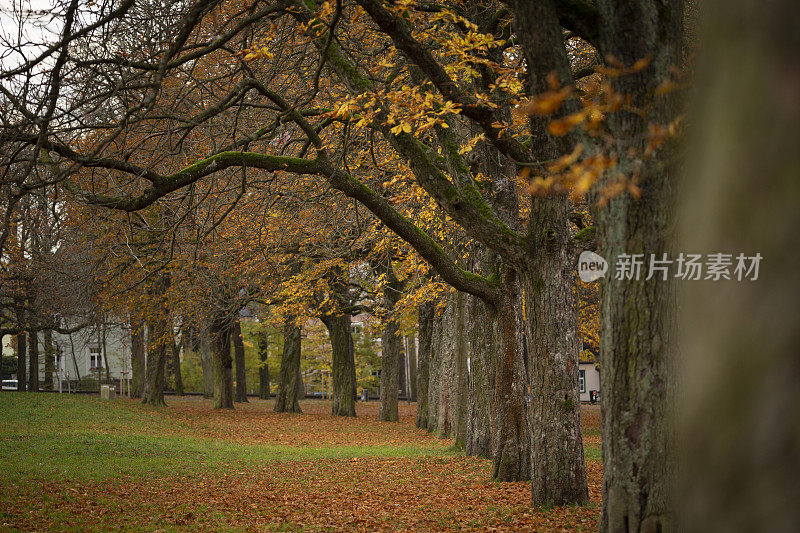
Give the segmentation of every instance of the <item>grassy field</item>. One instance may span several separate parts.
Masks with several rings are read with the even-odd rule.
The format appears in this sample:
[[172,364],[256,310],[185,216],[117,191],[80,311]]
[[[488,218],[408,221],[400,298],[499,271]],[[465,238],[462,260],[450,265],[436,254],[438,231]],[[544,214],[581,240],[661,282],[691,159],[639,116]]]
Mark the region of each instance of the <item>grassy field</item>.
[[334,531],[497,529],[506,530],[596,530],[601,479],[599,413],[595,407],[584,407],[584,429],[591,498],[589,506],[531,510],[529,483],[499,483],[490,481],[491,465],[487,460],[468,457],[453,449],[451,440],[436,438],[414,427],[414,406],[401,406],[401,423],[377,423],[377,402],[359,404],[357,420],[329,416],[330,404],[320,401],[302,401],[303,415],[274,414],[271,402],[252,400],[233,411],[214,411],[207,400],[168,398],[168,408],[152,409],[130,400],[103,401],[95,397],[3,392],[0,399],[0,530],[223,530]]

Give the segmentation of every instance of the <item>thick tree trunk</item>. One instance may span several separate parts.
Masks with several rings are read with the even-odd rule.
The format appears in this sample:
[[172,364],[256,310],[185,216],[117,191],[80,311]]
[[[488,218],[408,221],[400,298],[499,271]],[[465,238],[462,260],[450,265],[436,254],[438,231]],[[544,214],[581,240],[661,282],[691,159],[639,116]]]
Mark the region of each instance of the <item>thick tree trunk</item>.
[[355,406],[354,362],[353,345],[350,322],[352,317],[348,314],[329,316],[322,319],[328,330],[332,349],[332,415],[354,417],[356,416]]
[[466,300],[468,349],[469,349],[469,395],[465,451],[467,455],[489,458],[493,457],[494,399],[496,358],[501,349],[498,341],[499,327],[497,310],[476,297],[469,295]]
[[398,421],[398,397],[400,366],[402,354],[402,342],[397,321],[392,314],[398,301],[402,295],[402,283],[397,280],[390,265],[387,274],[387,282],[383,292],[383,304],[387,315],[382,333],[379,421]]
[[203,382],[203,398],[213,398],[215,386],[214,373],[214,357],[212,351],[211,333],[209,327],[205,327],[200,331],[199,348],[201,365]]
[[245,353],[240,321],[237,317],[233,325],[232,335],[234,351],[234,357],[236,369],[236,379],[235,402],[248,402],[247,397],[245,358]]
[[180,356],[180,343],[175,343],[170,335],[170,343],[172,367],[175,384],[175,389],[176,395],[181,396],[185,394],[182,376]]
[[169,334],[165,317],[159,317],[148,324],[148,347],[144,386],[142,396],[142,403],[154,406],[165,406],[163,391],[166,366],[166,344],[172,340],[167,338]]
[[259,399],[270,399],[271,396],[270,391],[269,356],[269,341],[265,329],[263,329],[256,334],[257,342],[257,346],[259,361]]
[[429,368],[431,353],[431,349],[434,313],[436,304],[435,302],[426,302],[418,307],[418,336],[419,340],[418,361],[416,388],[417,390],[417,413],[416,426],[427,430],[429,421],[428,419],[429,415],[428,405],[429,399]]
[[588,502],[588,488],[585,468],[578,383],[578,364],[580,348],[577,335],[577,319],[573,291],[575,277],[569,245],[568,199],[565,195],[534,199],[530,233],[535,239],[533,247],[540,252],[531,256],[531,265],[524,280],[528,320],[527,336],[531,393],[531,476],[534,505],[561,505]]
[[399,339],[399,348],[398,371],[398,386],[399,394],[407,399],[409,394],[407,380],[407,362],[404,338],[398,331]]
[[382,333],[381,358],[380,397],[379,421],[399,421],[398,410],[399,366],[401,355],[401,342],[396,322],[390,318],[385,325]]
[[131,397],[141,399],[144,387],[145,361],[145,352],[144,329],[142,322],[138,319],[132,319],[131,324],[131,334],[130,332],[131,346],[132,380],[131,391]]
[[[800,34],[797,30],[798,3],[785,0],[764,3],[715,1],[708,4],[707,36],[698,61],[700,99],[691,122],[696,131],[688,146],[696,147],[683,180],[682,250],[704,254],[731,253],[730,281],[687,281],[681,306],[681,359],[684,364],[681,441],[684,457],[682,482],[676,514],[683,532],[765,531],[786,533],[800,531],[800,415],[800,388],[797,381],[800,371],[800,314],[796,295],[800,294],[800,237],[800,190],[797,172],[800,168]],[[761,256],[759,269],[737,279],[738,254],[743,254],[745,271]]]
[[[670,529],[672,511],[669,496],[672,479],[670,408],[674,378],[673,318],[674,296],[670,275],[666,281],[658,273],[647,281],[644,273],[637,279],[618,279],[610,273],[604,279],[602,287],[600,357],[603,422],[603,461],[604,465],[602,531],[653,531]],[[615,92],[625,96],[633,108],[646,109],[647,115],[623,109],[608,116],[609,133],[619,142],[614,154],[619,158],[614,174],[635,175],[641,192],[636,199],[626,193],[610,200],[595,215],[601,254],[613,268],[621,254],[643,253],[658,259],[670,252],[676,150],[667,144],[647,158],[650,127],[654,125],[668,127],[681,111],[676,92],[658,96],[658,89],[675,78],[671,69],[681,66],[683,2],[601,0],[596,3],[600,16],[600,43],[603,52],[627,66],[646,57],[650,62],[647,67],[633,74],[614,77],[610,81]]]
[[233,409],[233,382],[231,348],[231,318],[226,315],[220,315],[212,319],[211,332],[214,378],[214,409]]
[[284,327],[284,343],[280,371],[278,390],[274,408],[275,412],[281,412],[302,413],[299,403],[299,396],[302,386],[300,372],[301,350],[301,328],[295,324],[294,318],[287,318]]
[[459,449],[465,449],[467,437],[468,406],[469,400],[468,388],[467,355],[466,316],[466,293],[457,292],[455,297],[454,336],[454,367],[453,380],[451,386],[451,396],[453,403],[453,435],[455,439],[455,447]]
[[28,352],[29,364],[28,389],[33,392],[39,392],[39,350],[38,333],[32,330],[29,334],[29,345]]
[[[577,385],[579,348],[576,333],[576,315],[572,292],[574,278],[568,216],[569,201],[566,195],[552,190],[551,196],[532,198],[528,233],[530,252],[526,261],[518,266],[524,287],[527,317],[526,333],[531,392],[530,420],[532,501],[534,505],[584,503],[589,499],[583,454]],[[553,89],[547,79],[554,79],[559,86],[570,86],[573,82],[561,27],[555,3],[549,0],[534,2],[512,1],[515,28],[527,65],[527,92],[534,96]],[[568,97],[551,116],[531,115],[532,155],[538,161],[551,161],[571,152],[583,139],[574,131],[562,136],[549,135],[548,128],[550,121],[581,110],[576,97]],[[505,330],[506,320],[500,318]]]
[[429,419],[428,430],[439,437],[447,437],[451,435],[452,423],[452,415],[450,397],[451,388],[450,386],[454,367],[453,360],[453,332],[454,296],[450,295],[446,299],[446,304],[443,310],[439,310],[435,313],[433,326],[429,372]]
[[55,354],[53,342],[52,330],[44,330],[44,371],[45,375],[44,379],[43,390],[53,390],[53,375],[56,370],[55,367]]
[[[671,280],[663,280],[658,276],[646,282],[644,274],[639,280],[618,280],[608,275],[602,288],[600,359],[604,475],[601,531],[650,531],[669,529],[671,511],[669,503],[672,431],[669,424],[672,400],[673,335],[670,324],[674,295]],[[645,192],[639,200],[628,198],[616,198],[598,218],[601,229],[601,255],[613,266],[619,255],[634,250],[644,250],[659,257],[669,249],[665,232],[667,214],[673,207],[658,199],[665,197],[657,180],[651,179],[641,184]]]
[[411,402],[417,402],[417,350],[415,334],[412,333],[407,335],[405,341],[408,366],[408,380],[409,398]]
[[518,308],[520,304],[519,285],[516,272],[506,266],[502,274],[503,294],[497,313],[499,330],[498,335],[500,350],[495,368],[494,421],[493,478],[500,481],[516,481],[530,479],[531,473],[530,464],[531,444],[528,423],[527,389],[522,356],[520,324],[518,318]]

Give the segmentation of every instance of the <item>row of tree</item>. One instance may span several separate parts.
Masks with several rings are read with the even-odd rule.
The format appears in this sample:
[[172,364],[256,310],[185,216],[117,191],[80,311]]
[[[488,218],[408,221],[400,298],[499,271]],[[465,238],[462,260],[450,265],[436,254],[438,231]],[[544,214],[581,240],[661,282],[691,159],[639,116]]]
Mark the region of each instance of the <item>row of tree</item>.
[[[81,235],[83,266],[92,265],[91,301],[153,332],[143,387],[144,401],[157,404],[175,316],[186,326],[209,332],[216,408],[233,407],[231,345],[239,310],[253,302],[267,307],[285,332],[277,410],[297,411],[299,325],[305,317],[318,316],[327,326],[332,344],[333,414],[353,417],[355,381],[351,315],[368,309],[383,316],[381,391],[381,420],[396,420],[401,330],[418,322],[418,424],[462,442],[468,452],[492,457],[497,480],[531,479],[533,505],[584,503],[588,498],[578,399],[579,314],[595,296],[576,286],[574,268],[578,252],[594,248],[613,265],[622,253],[668,254],[671,249],[679,149],[692,5],[654,0],[575,0],[442,2],[362,0],[116,1],[97,6],[71,0],[55,5],[59,28],[36,46],[13,46],[0,77],[3,160],[3,265],[15,287],[3,309],[29,311],[37,296],[26,289],[37,250],[52,251],[54,244],[35,247],[36,225],[18,225],[43,197],[48,215]],[[672,527],[671,407],[675,393],[675,291],[671,281],[606,278],[596,313],[579,325],[598,319],[603,413],[603,504],[601,529],[605,531],[661,531]],[[20,13],[21,26],[37,15]]]

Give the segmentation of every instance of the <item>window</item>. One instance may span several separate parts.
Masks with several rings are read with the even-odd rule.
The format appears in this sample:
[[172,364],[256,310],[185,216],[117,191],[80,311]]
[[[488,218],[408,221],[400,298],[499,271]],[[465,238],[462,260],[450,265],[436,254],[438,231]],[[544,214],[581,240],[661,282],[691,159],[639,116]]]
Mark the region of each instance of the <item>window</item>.
[[101,369],[103,365],[101,350],[98,346],[98,348],[90,348],[89,361],[90,371],[92,370]]
[[585,378],[585,370],[579,370],[579,392],[581,393],[585,393],[586,391]]

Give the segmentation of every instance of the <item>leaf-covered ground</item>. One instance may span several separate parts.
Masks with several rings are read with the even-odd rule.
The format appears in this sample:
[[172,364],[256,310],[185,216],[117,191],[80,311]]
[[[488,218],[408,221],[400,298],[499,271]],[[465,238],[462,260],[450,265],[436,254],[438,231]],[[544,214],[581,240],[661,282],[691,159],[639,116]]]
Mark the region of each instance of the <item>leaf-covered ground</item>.
[[357,420],[330,417],[328,402],[302,401],[303,415],[274,414],[271,402],[252,401],[231,412],[212,411],[210,401],[169,398],[167,409],[151,409],[129,401],[104,402],[95,398],[5,393],[0,395],[0,460],[3,466],[0,481],[0,529],[50,530],[264,530],[315,531],[438,530],[596,531],[601,482],[599,412],[596,407],[584,407],[584,424],[591,503],[585,507],[531,509],[529,483],[499,483],[490,481],[491,466],[488,460],[468,457],[452,449],[452,441],[435,437],[414,427],[414,406],[402,405],[400,424],[377,423],[377,403],[359,404]]

